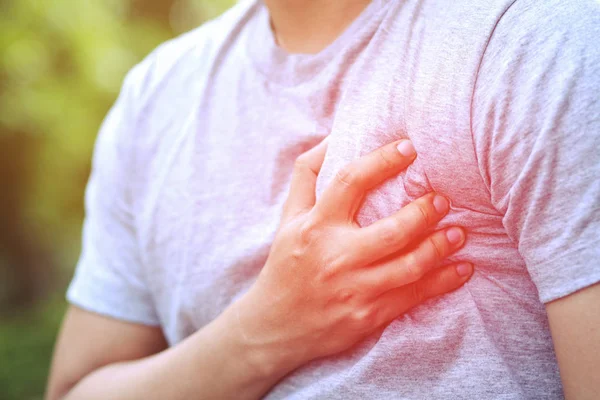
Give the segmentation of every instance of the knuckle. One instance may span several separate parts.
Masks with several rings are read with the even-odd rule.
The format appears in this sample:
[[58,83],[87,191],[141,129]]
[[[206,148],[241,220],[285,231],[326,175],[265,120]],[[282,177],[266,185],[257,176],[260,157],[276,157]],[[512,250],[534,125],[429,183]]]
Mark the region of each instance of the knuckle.
[[294,262],[292,263],[296,264],[300,263],[305,257],[306,253],[305,249],[299,248],[294,248],[290,253],[290,259]]
[[303,153],[297,157],[295,161],[294,166],[300,169],[307,168],[308,168],[309,165],[308,160],[308,153]]
[[392,153],[389,149],[383,148],[384,149],[380,149],[377,153],[379,156],[381,163],[382,168],[386,171],[390,171],[395,169],[397,165],[396,158],[397,151],[393,152],[396,154],[392,154]]
[[299,237],[300,243],[304,246],[309,246],[317,241],[320,234],[320,230],[319,223],[313,219],[308,219],[302,223],[299,229]]
[[389,247],[396,245],[399,239],[399,231],[397,229],[395,224],[391,224],[382,228],[379,234],[379,240],[384,246]]
[[304,160],[302,156],[300,156],[295,160],[294,165],[294,170],[297,170],[295,171],[306,169],[307,167],[306,161]]
[[420,223],[423,227],[426,227],[430,225],[431,221],[430,215],[429,215],[427,207],[423,204],[418,204],[416,207],[415,217]]
[[360,180],[360,175],[357,170],[352,164],[348,164],[339,170],[336,175],[336,180],[345,186],[354,186],[358,184]]
[[356,293],[351,290],[347,289],[343,289],[345,290],[340,290],[337,294],[337,298],[339,302],[346,303],[351,303],[355,301],[356,297]]
[[346,252],[336,252],[336,254],[331,255],[326,261],[328,266],[333,269],[337,271],[341,270],[345,270],[346,268],[349,264],[349,260]]
[[425,271],[424,265],[420,261],[416,254],[412,253],[408,253],[404,259],[404,265],[407,272],[410,277],[414,280],[418,280],[424,275]]
[[353,323],[357,328],[362,329],[368,328],[373,326],[375,319],[375,314],[372,308],[364,306],[356,308],[352,313],[351,318]]
[[300,173],[313,172],[313,168],[311,168],[311,164],[306,154],[307,153],[300,155],[294,162],[294,164],[293,173],[300,174]]
[[407,227],[403,218],[396,216],[391,218],[380,226],[382,227],[378,231],[379,239],[385,246],[392,247],[404,246],[411,240],[409,232],[407,232]]
[[414,301],[418,304],[418,303],[422,303],[426,298],[425,289],[422,284],[418,283],[414,283],[416,284],[411,285],[411,294]]
[[445,247],[438,241],[434,238],[430,237],[427,239],[429,243],[429,246],[434,255],[435,259],[440,260],[444,258],[445,256]]
[[380,307],[376,306],[372,306],[370,310],[370,313],[368,318],[369,320],[369,327],[373,329],[379,326],[380,326],[383,321],[384,318],[383,313]]
[[[319,269],[317,279],[322,282],[329,282],[335,279],[339,274],[339,273],[345,269],[345,262],[341,256],[331,255],[327,254],[322,257],[322,262]],[[337,295],[341,302],[341,296],[351,301],[352,296],[345,291],[342,291]]]
[[334,278],[336,276],[336,272],[334,268],[329,267],[325,265],[321,265],[316,274],[314,278],[316,281],[321,283],[322,284],[329,284]]

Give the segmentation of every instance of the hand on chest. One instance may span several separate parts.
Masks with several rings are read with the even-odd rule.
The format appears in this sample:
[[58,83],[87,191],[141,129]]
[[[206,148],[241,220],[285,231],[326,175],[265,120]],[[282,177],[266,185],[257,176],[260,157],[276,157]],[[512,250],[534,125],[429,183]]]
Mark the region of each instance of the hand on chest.
[[[328,151],[317,183],[317,198],[342,167],[383,145],[399,139],[408,137],[404,131],[401,123],[392,119],[378,119],[368,116],[361,118],[354,116],[347,116],[346,120],[340,120],[335,123],[329,139]],[[366,196],[363,204],[357,216],[357,222],[363,226],[371,224],[375,221],[391,215],[410,202],[434,190],[428,177],[428,173],[424,162],[427,157],[420,154],[417,159],[404,171],[395,177],[376,187]],[[340,119],[346,116],[338,114]]]

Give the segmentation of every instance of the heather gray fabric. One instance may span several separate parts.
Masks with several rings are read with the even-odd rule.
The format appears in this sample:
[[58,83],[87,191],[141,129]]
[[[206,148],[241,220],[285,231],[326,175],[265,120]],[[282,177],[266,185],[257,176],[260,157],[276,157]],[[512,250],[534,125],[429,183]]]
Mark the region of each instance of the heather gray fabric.
[[423,305],[393,322],[381,335],[376,335],[341,355],[309,363],[279,383],[267,397],[271,399],[415,399],[562,398],[562,391],[543,304],[600,281],[600,252],[597,245],[600,228],[600,126],[598,98],[600,91],[600,4],[590,0],[391,1],[375,0],[340,38],[318,55],[289,55],[275,45],[264,6],[251,0],[241,3],[220,18],[159,48],[129,74],[119,99],[100,131],[88,192],[83,253],[67,298],[80,307],[129,321],[162,326],[171,344],[175,344],[209,322],[250,286],[265,261],[288,189],[294,158],[330,133],[330,145],[318,183],[318,195],[340,167],[387,142],[403,137],[411,138],[420,156],[408,170],[370,193],[357,219],[363,226],[390,214],[432,189],[452,198],[452,212],[439,226],[462,225],[468,229],[468,243],[452,260],[469,260],[476,265],[475,275],[464,288]]

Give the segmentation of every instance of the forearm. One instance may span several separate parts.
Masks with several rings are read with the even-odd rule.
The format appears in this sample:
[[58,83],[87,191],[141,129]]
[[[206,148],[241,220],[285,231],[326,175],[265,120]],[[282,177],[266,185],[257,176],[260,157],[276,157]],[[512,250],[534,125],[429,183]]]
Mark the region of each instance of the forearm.
[[270,350],[248,343],[235,327],[236,322],[234,312],[230,309],[217,319],[179,344],[155,355],[138,360],[107,365],[93,372],[81,380],[64,398],[65,400],[90,399],[174,399],[212,399],[217,398],[256,399],[261,397],[291,369],[285,367],[278,355]]

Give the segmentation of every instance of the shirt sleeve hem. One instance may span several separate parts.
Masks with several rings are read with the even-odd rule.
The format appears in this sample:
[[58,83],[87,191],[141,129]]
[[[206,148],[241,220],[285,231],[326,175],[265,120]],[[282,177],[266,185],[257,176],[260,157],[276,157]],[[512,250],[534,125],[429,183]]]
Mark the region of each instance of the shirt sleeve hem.
[[[84,279],[77,279],[77,276],[70,285],[66,295],[66,298],[69,303],[84,310],[108,317],[127,322],[135,323],[150,326],[160,326],[160,322],[152,309],[141,301],[136,301],[129,296],[123,295],[118,295],[118,293],[128,294],[127,288],[121,288],[117,290],[113,289],[109,291],[98,286],[86,284]],[[107,296],[110,291],[113,295]]]
[[561,257],[550,262],[545,262],[535,267],[536,271],[543,271],[546,269],[553,269],[558,272],[550,277],[539,278],[534,280],[538,288],[539,296],[542,303],[547,303],[567,296],[585,288],[591,286],[600,282],[600,257],[592,244],[569,252],[564,253]]

